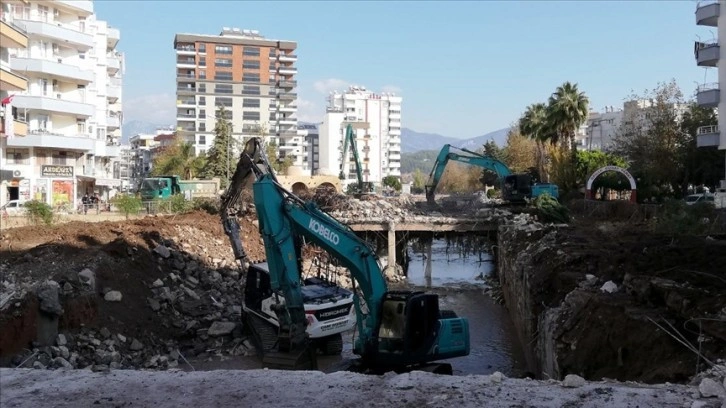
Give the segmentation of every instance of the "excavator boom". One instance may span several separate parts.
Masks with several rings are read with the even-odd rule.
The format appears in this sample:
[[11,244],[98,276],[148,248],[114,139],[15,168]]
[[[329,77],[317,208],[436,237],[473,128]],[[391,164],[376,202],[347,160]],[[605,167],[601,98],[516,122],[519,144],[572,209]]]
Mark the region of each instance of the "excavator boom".
[[468,321],[449,311],[439,311],[438,295],[412,291],[389,291],[377,257],[373,249],[349,228],[318,208],[314,202],[304,201],[279,185],[260,148],[260,142],[253,139],[247,143],[230,186],[222,198],[222,222],[237,258],[243,261],[245,256],[239,234],[239,227],[230,210],[240,194],[239,188],[243,187],[253,174],[255,180],[252,186],[260,231],[264,242],[272,289],[281,291],[285,301],[275,310],[280,321],[279,341],[281,350],[295,356],[294,361],[305,354],[309,347],[305,331],[306,319],[301,290],[301,250],[303,239],[322,248],[349,270],[358,292],[353,298],[357,317],[357,333],[354,353],[360,355],[364,366],[372,370],[383,370],[420,366],[436,360],[469,355],[469,336]]

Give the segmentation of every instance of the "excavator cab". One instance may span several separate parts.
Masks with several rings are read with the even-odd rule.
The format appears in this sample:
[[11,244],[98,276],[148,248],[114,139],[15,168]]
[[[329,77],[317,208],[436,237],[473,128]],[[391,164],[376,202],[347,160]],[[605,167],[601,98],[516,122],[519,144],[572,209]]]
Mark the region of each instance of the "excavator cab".
[[511,202],[518,202],[522,203],[525,202],[525,198],[531,197],[532,193],[532,177],[528,174],[513,174],[504,177],[502,188],[502,196],[504,200]]

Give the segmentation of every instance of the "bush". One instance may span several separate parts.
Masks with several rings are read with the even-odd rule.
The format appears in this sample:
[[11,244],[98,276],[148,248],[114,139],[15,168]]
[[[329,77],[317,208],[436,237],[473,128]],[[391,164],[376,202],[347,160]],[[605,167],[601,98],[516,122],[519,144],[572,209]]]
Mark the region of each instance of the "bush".
[[42,223],[49,226],[53,224],[54,216],[51,206],[43,202],[36,200],[32,200],[25,203],[24,206],[26,209],[29,222],[34,225],[38,225]]
[[702,202],[691,205],[687,205],[684,201],[672,199],[666,201],[663,205],[654,223],[654,228],[656,232],[672,235],[701,235],[709,233],[712,229],[717,218],[717,212],[714,205],[708,202]]
[[486,194],[487,198],[491,199],[498,198],[501,196],[498,190],[492,188],[492,189],[487,190]]
[[532,202],[537,212],[537,214],[543,222],[549,222],[566,223],[570,221],[569,210],[561,204],[549,194],[545,193],[535,198]]
[[183,194],[172,195],[168,200],[169,204],[169,211],[176,214],[190,211],[192,208],[192,202],[187,200]]
[[206,212],[211,215],[217,215],[219,212],[219,204],[220,204],[218,199],[206,198],[194,198],[191,203],[191,210],[202,210]]
[[111,199],[111,203],[116,207],[123,213],[125,214],[126,219],[128,219],[130,214],[137,214],[141,211],[142,207],[142,199],[133,195],[122,194],[118,194]]

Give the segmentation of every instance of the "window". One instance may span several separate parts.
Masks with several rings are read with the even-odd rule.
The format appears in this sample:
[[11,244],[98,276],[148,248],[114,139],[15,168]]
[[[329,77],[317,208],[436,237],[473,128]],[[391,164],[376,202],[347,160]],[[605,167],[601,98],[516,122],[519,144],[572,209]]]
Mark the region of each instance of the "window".
[[86,124],[84,120],[77,120],[77,133],[80,135],[82,135],[86,133]]
[[260,120],[260,112],[246,111],[244,112],[243,113],[243,120]]
[[206,123],[200,123],[198,126],[198,131],[202,132],[205,131],[206,131]]
[[49,117],[46,115],[38,115],[37,117],[38,125],[38,129],[43,131],[47,130],[48,126]]
[[218,106],[232,107],[232,98],[230,97],[217,97],[215,100],[215,105]]
[[232,61],[231,59],[221,58],[216,58],[215,61],[215,66],[218,67],[227,68],[231,68],[232,66]]
[[202,83],[199,83],[197,87],[197,91],[200,93],[206,93],[206,84]]
[[232,84],[216,84],[215,89],[215,93],[222,94],[232,94],[233,92],[233,88]]
[[198,65],[204,67],[206,67],[206,57],[202,56],[200,56]]
[[206,110],[204,109],[200,109],[198,113],[198,117],[204,119],[206,119]]
[[246,69],[253,69],[257,70],[260,69],[260,61],[252,60],[244,60],[243,63],[243,68]]
[[223,116],[224,119],[229,120],[233,120],[233,112],[230,110],[225,110]]
[[257,86],[244,85],[242,91],[242,95],[260,95],[260,88],[261,87]]
[[67,153],[63,151],[59,152],[54,152],[52,155],[52,164],[55,165],[64,165],[68,164],[68,162]]
[[44,22],[49,22],[49,10],[47,6],[39,5],[38,6],[38,12],[40,20]]
[[217,80],[224,80],[231,81],[232,79],[232,73],[230,72],[215,72],[215,76],[214,79]]
[[16,149],[6,149],[6,159],[8,164],[26,164],[24,156],[28,156],[24,150]]
[[97,128],[97,139],[101,140],[105,140],[106,136],[106,129],[102,128]]
[[199,140],[198,144],[201,145],[206,145],[206,135],[199,135]]
[[43,96],[47,96],[49,92],[48,89],[48,80],[46,79],[39,79],[39,85],[41,92]]
[[218,45],[216,46],[215,47],[215,53],[218,54],[222,54],[231,55],[232,53],[232,46],[226,46]]
[[243,50],[243,55],[248,56],[260,56],[260,51],[259,47],[244,47]]
[[199,79],[204,79],[208,78],[206,76],[206,71],[204,70],[200,70],[199,73]]
[[242,81],[245,82],[254,82],[259,83],[260,81],[260,75],[258,74],[247,73],[243,73],[243,76]]
[[260,100],[258,99],[248,98],[244,98],[243,101],[243,107],[255,108],[259,108],[260,106]]
[[200,43],[198,46],[198,52],[202,52],[202,53],[206,52],[206,44],[204,43]]
[[206,105],[206,97],[202,96],[203,97],[199,97],[199,101],[198,105]]

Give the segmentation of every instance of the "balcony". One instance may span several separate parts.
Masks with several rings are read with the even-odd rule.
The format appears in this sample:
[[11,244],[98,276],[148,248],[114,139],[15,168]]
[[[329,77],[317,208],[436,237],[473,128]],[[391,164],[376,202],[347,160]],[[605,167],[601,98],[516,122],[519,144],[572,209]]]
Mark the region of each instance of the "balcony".
[[186,58],[177,58],[176,67],[179,68],[196,68],[196,63],[195,58],[190,58],[184,57]]
[[281,93],[277,95],[278,99],[283,100],[288,100],[286,101],[294,100],[297,98],[297,94],[296,93],[284,92],[286,93]]
[[178,88],[177,86],[177,95],[183,95],[187,96],[196,94],[196,88],[194,87],[179,86]]
[[62,63],[62,59],[60,58],[54,60],[50,60],[34,58],[23,58],[11,57],[10,62],[12,69],[19,72],[25,72],[40,73],[46,75],[51,75],[66,80],[66,81],[81,84],[87,84],[93,81],[95,77],[95,73],[90,70],[83,70],[76,66]]
[[121,122],[119,116],[109,115],[106,119],[106,124],[108,129],[110,130],[117,129],[121,127]]
[[79,14],[83,16],[90,16],[93,12],[93,4],[92,0],[55,0],[53,5],[60,8],[64,8],[71,12]]
[[7,147],[33,147],[42,146],[45,148],[52,148],[68,150],[90,151],[94,150],[95,139],[84,136],[68,136],[57,134],[51,132],[35,131],[30,131],[26,137],[18,138],[11,138],[7,139]]
[[293,88],[297,86],[297,81],[287,80],[281,80],[278,85],[280,88],[284,88],[289,89]]
[[194,113],[184,113],[178,112],[177,115],[177,121],[189,121],[193,122],[196,120],[196,116],[198,116]]
[[292,75],[297,73],[297,68],[290,66],[280,66],[279,68],[278,66],[278,71],[280,74],[287,75]]
[[717,107],[720,101],[720,91],[718,83],[710,83],[708,84],[700,85],[697,90],[697,102],[699,106],[712,108],[713,107]]
[[718,25],[718,18],[720,15],[720,6],[719,1],[715,0],[713,1],[703,1],[698,4],[695,14],[696,16],[696,24],[704,26],[717,27]]
[[278,105],[278,111],[288,113],[292,113],[297,112],[297,106],[295,105]]
[[108,100],[110,103],[114,103],[118,101],[118,99],[120,99],[122,95],[122,90],[121,86],[113,83],[113,81],[107,85],[106,90],[106,96]]
[[394,161],[399,161],[401,160],[401,156],[402,155],[398,154],[389,153],[389,160]]
[[183,99],[178,99],[177,102],[177,106],[182,107],[196,107],[196,100],[193,98],[187,98]]
[[178,44],[176,50],[176,54],[180,56],[194,56],[196,53],[196,49],[194,44]]
[[389,120],[400,122],[401,116],[401,114],[399,113],[389,113]]
[[107,70],[110,74],[114,74],[118,72],[120,69],[121,65],[121,61],[120,54],[114,53],[108,53],[107,56]]
[[278,60],[282,62],[293,62],[297,61],[297,56],[293,54],[279,54],[278,56]]
[[11,23],[0,20],[0,44],[8,48],[18,48],[25,49],[28,45],[28,39],[27,34],[18,27]]
[[707,67],[716,67],[720,56],[720,47],[717,41],[707,43],[699,42],[695,42],[695,56],[698,66]]
[[279,125],[297,125],[297,118],[281,118],[277,120],[277,121]]
[[120,40],[120,32],[117,28],[109,27],[108,26],[107,33],[107,47],[111,49],[115,48],[118,43]]
[[702,126],[697,129],[697,147],[718,147],[720,144],[720,134],[719,129],[717,125],[710,125],[708,126]]
[[177,82],[192,82],[196,80],[196,78],[195,74],[181,73],[177,73]]
[[0,63],[0,89],[4,90],[13,91],[23,91],[27,89],[27,80],[23,77],[14,72],[7,66],[3,63]]
[[81,31],[76,27],[58,22],[50,23],[39,21],[19,20],[15,20],[16,25],[30,34],[56,40],[60,43],[68,45],[72,45],[82,51],[86,51],[94,47],[94,37]]
[[[13,134],[16,136],[26,136],[28,132],[28,127],[26,122],[21,121],[17,120],[13,120]],[[5,122],[4,118],[0,117],[0,135],[6,135]]]
[[[94,140],[94,147],[92,150],[94,155],[101,157],[120,157],[120,146],[116,145],[109,145],[104,141],[98,140]],[[101,171],[96,171],[96,174],[101,174]],[[91,169],[86,169],[89,171],[93,171],[92,167]]]
[[64,114],[74,116],[89,117],[95,115],[95,105],[67,100],[58,98],[54,98],[42,96],[16,95],[13,99],[14,106],[21,108]]

